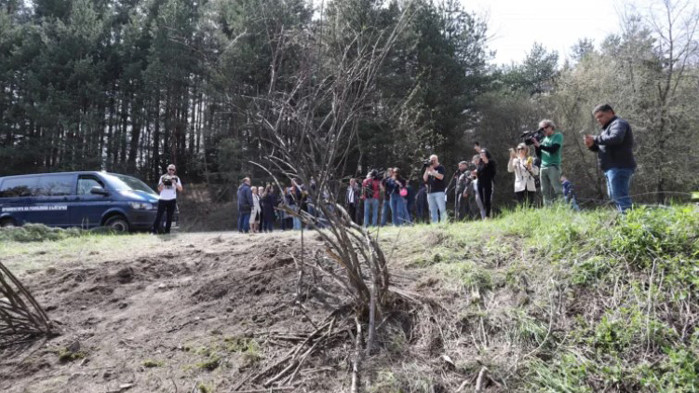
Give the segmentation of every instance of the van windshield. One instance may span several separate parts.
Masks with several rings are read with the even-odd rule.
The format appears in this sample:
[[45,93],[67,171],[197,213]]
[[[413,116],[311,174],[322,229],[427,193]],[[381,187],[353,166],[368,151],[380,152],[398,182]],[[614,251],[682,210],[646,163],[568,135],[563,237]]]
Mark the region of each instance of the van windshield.
[[110,185],[117,191],[127,191],[131,190],[136,191],[142,191],[150,194],[157,195],[154,190],[142,181],[136,178],[130,176],[114,174],[105,174],[105,177],[108,177],[110,181]]

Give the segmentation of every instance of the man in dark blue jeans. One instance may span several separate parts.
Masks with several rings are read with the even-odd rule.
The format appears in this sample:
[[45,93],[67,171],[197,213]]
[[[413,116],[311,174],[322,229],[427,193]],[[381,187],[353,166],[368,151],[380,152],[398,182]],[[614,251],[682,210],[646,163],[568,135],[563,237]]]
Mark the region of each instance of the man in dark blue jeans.
[[247,176],[239,187],[237,193],[238,205],[238,223],[237,228],[240,233],[248,233],[250,228],[250,216],[253,204],[252,192],[250,186],[252,180]]
[[585,135],[584,141],[589,150],[597,152],[600,166],[607,180],[607,188],[609,197],[616,205],[618,210],[623,213],[633,205],[629,194],[631,179],[636,167],[636,163],[632,151],[634,141],[632,130],[628,122],[616,116],[611,106],[607,104],[594,107],[593,114],[596,120],[602,127],[602,132],[597,136]]

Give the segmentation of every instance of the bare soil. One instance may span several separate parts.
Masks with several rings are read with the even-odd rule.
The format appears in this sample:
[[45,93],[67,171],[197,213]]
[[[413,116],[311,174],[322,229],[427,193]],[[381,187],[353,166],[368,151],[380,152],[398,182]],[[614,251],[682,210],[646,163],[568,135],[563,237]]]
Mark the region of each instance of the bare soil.
[[[148,250],[133,250],[117,260],[72,261],[43,270],[27,273],[19,277],[44,307],[62,334],[57,337],[3,357],[0,366],[0,392],[101,392],[126,390],[136,392],[174,391],[189,392],[199,383],[218,391],[227,391],[248,371],[244,368],[264,364],[266,359],[272,360],[279,349],[266,343],[269,332],[303,332],[315,330],[308,318],[319,321],[329,313],[321,307],[307,307],[307,316],[302,315],[293,305],[296,282],[295,263],[290,254],[300,255],[298,235],[240,235],[231,233],[179,235]],[[222,350],[224,344],[239,338],[253,339],[260,343],[259,355]],[[60,361],[59,353],[72,345],[79,346],[74,359]],[[326,392],[323,381],[328,379],[318,377],[316,390]],[[219,357],[216,367],[206,363]],[[318,245],[311,239],[309,249]]]
[[[250,381],[251,376],[272,365],[318,326],[347,299],[337,284],[327,277],[317,277],[307,270],[303,296],[297,296],[297,267],[302,251],[298,233],[243,235],[229,232],[173,235],[144,248],[128,249],[117,258],[95,252],[80,254],[49,267],[22,272],[19,277],[46,310],[60,332],[57,337],[3,353],[0,359],[0,392],[227,392],[236,389],[260,389],[263,381]],[[315,352],[303,364],[289,391],[324,392],[349,391],[351,361],[354,350],[353,333],[348,328],[346,333],[340,332],[333,346]],[[315,236],[306,232],[304,257],[307,261],[323,247]],[[394,281],[410,288],[417,281],[408,271],[394,276]],[[114,238],[119,242],[129,242],[127,236]]]

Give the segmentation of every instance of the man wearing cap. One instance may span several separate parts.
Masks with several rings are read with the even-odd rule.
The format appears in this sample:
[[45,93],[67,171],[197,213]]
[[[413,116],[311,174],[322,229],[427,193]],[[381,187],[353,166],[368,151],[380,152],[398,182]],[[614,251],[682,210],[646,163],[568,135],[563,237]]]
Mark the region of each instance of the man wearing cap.
[[589,150],[597,152],[599,164],[607,179],[607,190],[609,197],[615,204],[618,210],[623,213],[632,206],[629,190],[632,176],[636,168],[636,164],[632,150],[634,142],[632,130],[628,122],[621,118],[617,117],[611,106],[607,104],[602,104],[594,108],[593,115],[598,123],[602,126],[602,131],[598,136],[584,135],[584,141]]
[[162,223],[163,213],[166,213],[166,222],[163,232],[168,235],[170,232],[173,216],[176,209],[176,200],[177,192],[183,192],[183,187],[180,178],[176,174],[176,169],[175,165],[171,164],[167,168],[167,173],[160,177],[157,188],[159,193],[158,207],[155,221],[153,225],[152,232],[156,234],[160,233],[162,229]]
[[550,205],[559,197],[563,194],[562,186],[560,182],[561,170],[561,161],[563,141],[563,134],[558,131],[552,120],[544,119],[539,122],[539,128],[543,130],[545,136],[541,142],[532,137],[532,142],[535,147],[537,156],[541,159],[540,172],[541,189],[544,205]]

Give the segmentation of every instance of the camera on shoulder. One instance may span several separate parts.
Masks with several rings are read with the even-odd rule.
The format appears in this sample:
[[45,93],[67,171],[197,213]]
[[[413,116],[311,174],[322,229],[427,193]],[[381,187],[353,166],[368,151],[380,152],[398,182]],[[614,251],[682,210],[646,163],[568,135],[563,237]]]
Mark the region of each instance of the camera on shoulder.
[[522,139],[526,145],[532,145],[534,142],[534,140],[540,142],[543,140],[544,136],[544,132],[543,128],[539,128],[538,130],[534,131],[527,131],[523,133],[520,135],[520,139]]
[[422,159],[423,168],[427,167],[432,165],[432,161],[429,159],[424,159],[423,161]]

